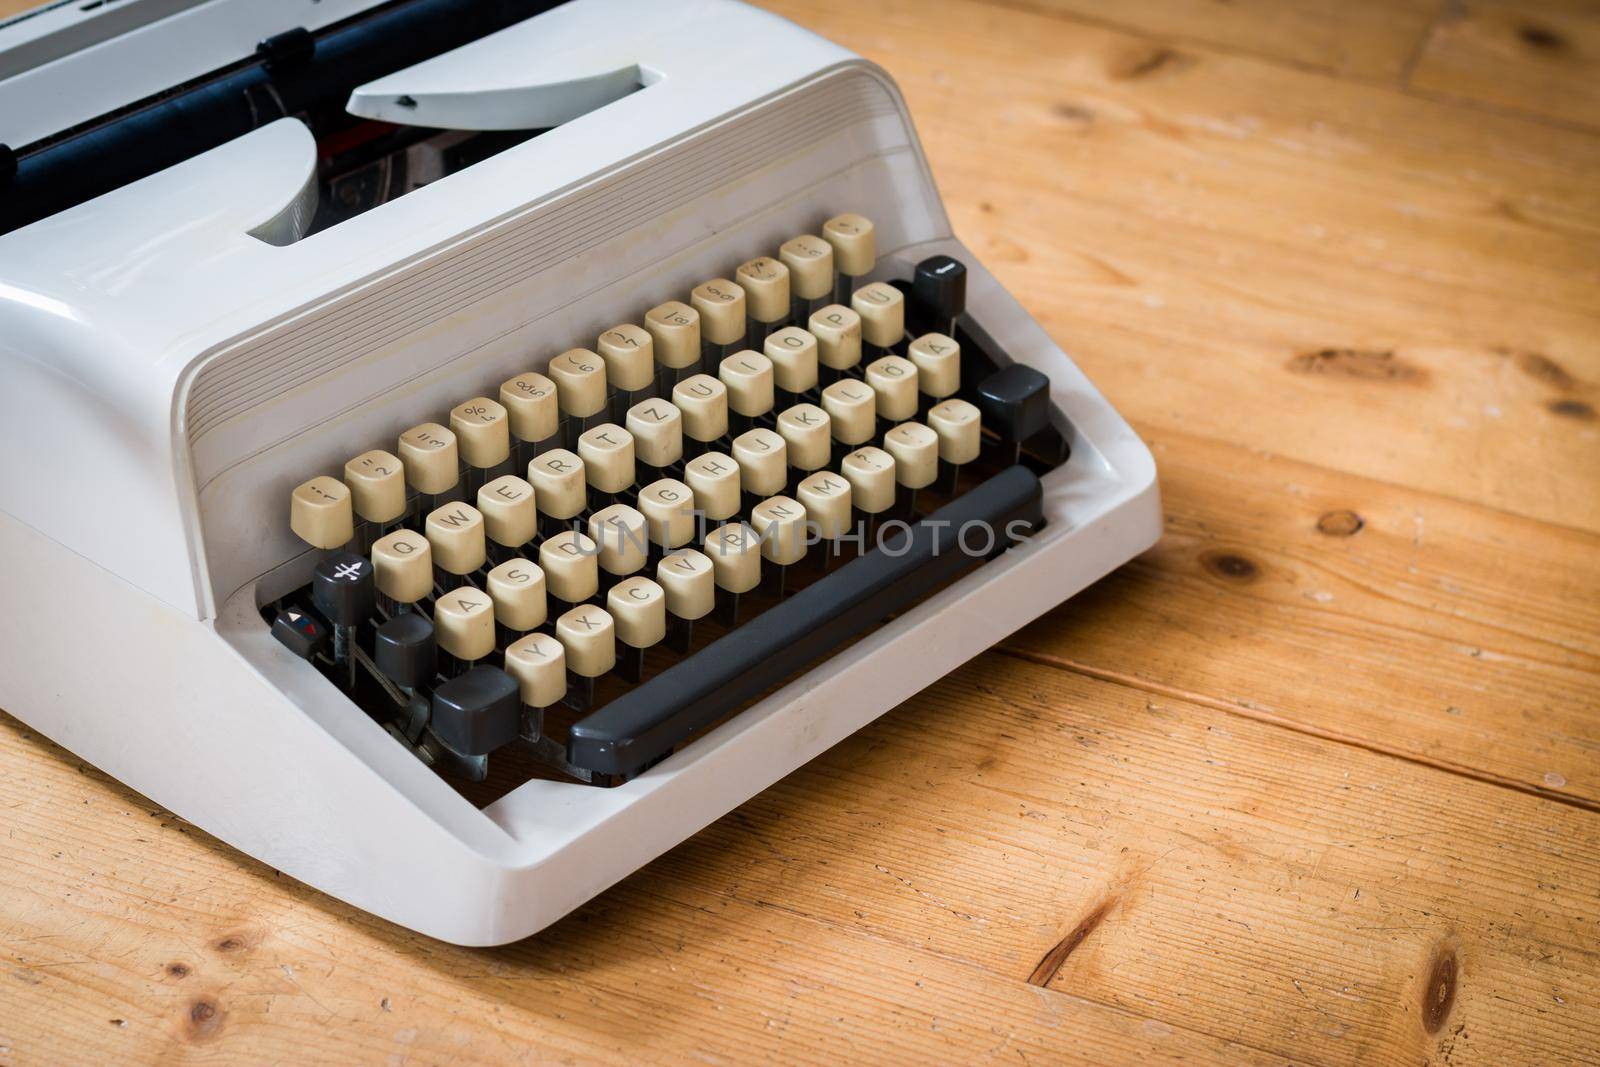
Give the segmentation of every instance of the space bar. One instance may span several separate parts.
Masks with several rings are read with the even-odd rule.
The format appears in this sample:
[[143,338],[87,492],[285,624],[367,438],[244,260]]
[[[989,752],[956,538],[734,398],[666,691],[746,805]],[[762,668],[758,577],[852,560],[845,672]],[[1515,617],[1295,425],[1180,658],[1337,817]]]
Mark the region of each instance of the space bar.
[[878,625],[885,617],[904,610],[980,560],[962,549],[982,550],[990,544],[1005,546],[1011,523],[1042,526],[1042,488],[1038,477],[1023,466],[1011,466],[909,528],[909,537],[867,553],[817,581],[576,723],[568,735],[568,762],[600,774],[627,776],[639,772],[698,730],[725,717],[813,661]]

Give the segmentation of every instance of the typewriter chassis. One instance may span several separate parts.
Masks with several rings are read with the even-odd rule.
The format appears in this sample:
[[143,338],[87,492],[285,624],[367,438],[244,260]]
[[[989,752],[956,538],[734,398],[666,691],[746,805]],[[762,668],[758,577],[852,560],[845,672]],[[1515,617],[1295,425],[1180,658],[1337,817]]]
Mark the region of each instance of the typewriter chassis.
[[[400,924],[458,944],[497,945],[535,932],[1155,542],[1162,520],[1150,453],[1074,365],[952,234],[899,93],[881,70],[777,19],[740,9],[754,23],[728,31],[747,51],[750,26],[781,38],[785,53],[747,102],[728,111],[689,73],[653,84],[459,174],[299,243],[275,248],[237,229],[266,222],[298,193],[309,135],[290,119],[0,240],[0,319],[15,327],[0,345],[9,381],[0,413],[16,429],[0,474],[0,547],[12,609],[0,620],[0,706],[199,827],[305,882]],[[258,606],[306,580],[314,559],[283,530],[282,503],[292,485],[455,403],[739,262],[847,207],[879,220],[880,276],[907,278],[918,259],[944,251],[969,264],[968,314],[1006,355],[1050,376],[1055,425],[1072,448],[1068,462],[1045,477],[1046,528],[640,775],[610,789],[533,779],[479,811],[268,633]],[[220,253],[188,234],[146,246],[148,226],[177,216],[198,192],[221,189],[259,156],[276,160],[202,224],[231,228]],[[67,263],[85,227],[99,227],[96,262]],[[102,483],[99,456],[125,485],[86,504]],[[82,447],[58,456],[50,445],[76,437]],[[710,86],[738,70],[700,71]]]

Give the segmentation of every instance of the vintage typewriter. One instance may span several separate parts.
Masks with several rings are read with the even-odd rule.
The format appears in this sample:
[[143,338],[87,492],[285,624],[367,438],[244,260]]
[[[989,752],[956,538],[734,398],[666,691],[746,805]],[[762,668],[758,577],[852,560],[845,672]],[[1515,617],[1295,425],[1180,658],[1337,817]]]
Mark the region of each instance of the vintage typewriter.
[[0,25],[0,568],[0,706],[183,817],[292,876],[405,926],[460,944],[498,944],[538,930],[1153,543],[1162,525],[1151,456],[1066,356],[953,236],[902,100],[883,70],[785,21],[730,0],[580,0],[560,6],[483,0],[123,0],[50,6]]

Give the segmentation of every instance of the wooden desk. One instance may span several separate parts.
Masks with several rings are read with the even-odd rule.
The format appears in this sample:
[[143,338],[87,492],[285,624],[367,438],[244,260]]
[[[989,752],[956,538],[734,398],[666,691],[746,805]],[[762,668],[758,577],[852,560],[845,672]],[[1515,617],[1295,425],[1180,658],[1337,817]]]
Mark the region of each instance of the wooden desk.
[[1169,533],[1154,551],[857,735],[535,939],[497,951],[460,950],[410,935],[295,884],[185,825],[9,719],[0,726],[0,1062],[402,1060],[695,1062],[1590,1062],[1600,1049],[1600,126],[1595,7],[1421,0],[1241,0],[1227,5],[1079,0],[780,0],[774,7],[890,68],[907,94],[958,230],[1152,443],[1162,474]]

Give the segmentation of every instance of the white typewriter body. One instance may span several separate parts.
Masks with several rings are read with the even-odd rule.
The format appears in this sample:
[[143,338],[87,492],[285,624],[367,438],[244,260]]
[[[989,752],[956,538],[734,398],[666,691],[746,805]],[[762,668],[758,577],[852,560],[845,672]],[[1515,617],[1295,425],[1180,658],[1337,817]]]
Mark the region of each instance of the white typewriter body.
[[[473,166],[302,240],[295,239],[315,184],[316,144],[301,122],[288,118],[0,238],[0,707],[207,832],[310,885],[402,925],[457,944],[497,945],[537,931],[1155,542],[1162,524],[1151,455],[1080,371],[953,235],[900,93],[880,68],[781,19],[727,0],[664,5],[626,0],[580,0],[363,87],[349,105],[360,114],[433,126],[555,127]],[[881,274],[945,251],[969,265],[968,311],[1008,355],[1044,371],[1071,459],[1044,479],[1047,525],[1039,533],[615,789],[530,780],[480,811],[268,633],[259,605],[307,578],[314,556],[288,532],[284,502],[294,485],[517,372],[534,368],[634,311],[680,294],[844,208],[876,220]],[[28,88],[0,82],[0,114]]]

